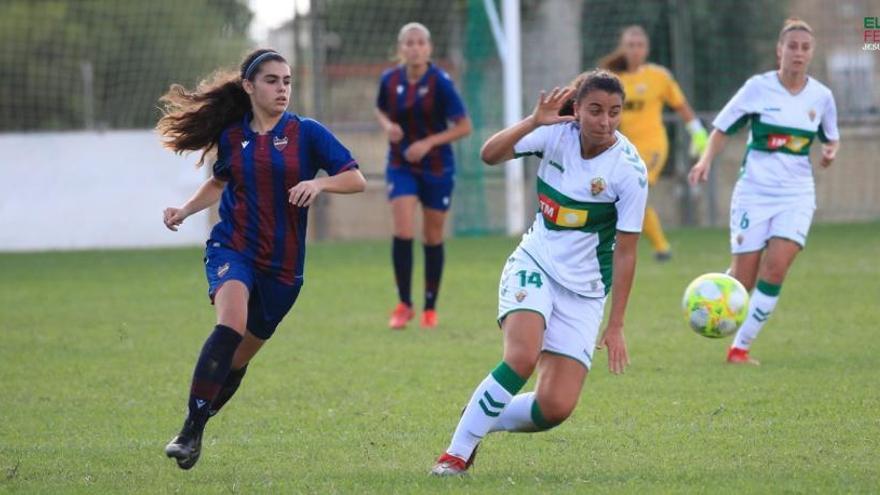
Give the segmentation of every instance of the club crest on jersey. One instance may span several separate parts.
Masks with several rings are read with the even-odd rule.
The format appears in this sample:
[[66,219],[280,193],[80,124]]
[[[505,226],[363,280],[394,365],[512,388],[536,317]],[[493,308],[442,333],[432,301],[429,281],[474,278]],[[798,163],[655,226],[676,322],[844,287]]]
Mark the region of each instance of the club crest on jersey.
[[527,296],[528,295],[527,291],[523,289],[516,292],[514,298],[515,296],[516,301],[521,303]]
[[404,91],[404,86],[401,84],[397,86],[396,91],[398,95],[403,93]]
[[217,272],[217,276],[221,278],[228,272],[230,268],[230,264],[227,262],[218,268]]
[[288,137],[286,136],[282,137],[276,136],[273,139],[273,144],[275,148],[279,151],[281,151],[287,146],[288,142]]
[[420,97],[424,97],[429,91],[429,87],[427,86],[420,86],[418,90],[418,96]]
[[590,190],[592,195],[596,196],[602,193],[606,188],[606,183],[602,177],[593,178],[590,184],[591,188]]
[[811,121],[815,121],[814,120],[816,116],[817,115],[815,110],[814,109],[810,109],[808,113],[809,117]]

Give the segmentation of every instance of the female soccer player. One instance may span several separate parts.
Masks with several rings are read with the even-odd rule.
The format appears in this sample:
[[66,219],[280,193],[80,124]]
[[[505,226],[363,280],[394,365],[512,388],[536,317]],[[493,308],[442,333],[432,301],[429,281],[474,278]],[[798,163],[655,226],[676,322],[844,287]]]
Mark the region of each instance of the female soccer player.
[[[599,62],[601,67],[617,73],[623,84],[627,97],[619,129],[636,147],[640,155],[646,160],[650,186],[655,184],[666,164],[669,146],[667,134],[662,119],[662,112],[664,104],[674,109],[682,118],[691,137],[691,155],[697,157],[706,147],[707,133],[689,105],[677,83],[667,69],[659,65],[646,62],[650,48],[648,35],[641,26],[633,25],[622,30],[618,48]],[[653,207],[648,205],[645,216],[644,235],[651,241],[657,261],[665,261],[671,258],[670,245],[664,234],[659,217]]]
[[[202,432],[209,417],[216,413],[237,390],[249,363],[294,304],[302,285],[308,208],[320,193],[353,193],[363,191],[366,183],[349,151],[320,123],[286,112],[290,95],[291,72],[286,60],[275,51],[262,49],[247,55],[238,73],[221,73],[191,92],[176,84],[161,99],[166,109],[157,126],[166,147],[176,152],[203,150],[200,165],[208,154],[216,154],[212,175],[182,207],[164,210],[164,224],[174,232],[191,215],[220,201],[220,221],[214,227],[206,244],[205,263],[209,295],[216,309],[217,323],[201,350],[193,375],[188,405],[190,411],[179,434],[166,446],[166,455],[175,458],[182,469],[190,469],[200,457]],[[320,168],[327,171],[328,177],[315,178]]]
[[[490,166],[523,155],[541,156],[537,180],[537,192],[540,209],[532,226],[505,265],[500,279],[498,319],[504,338],[503,360],[477,387],[463,413],[447,450],[438,460],[431,473],[442,476],[464,474],[472,464],[478,443],[490,431],[530,432],[548,430],[567,419],[576,405],[592,359],[603,315],[605,297],[610,290],[614,294],[609,319],[598,345],[608,348],[610,372],[621,373],[629,362],[623,331],[625,311],[635,271],[637,241],[642,225],[648,191],[647,171],[634,146],[617,129],[625,99],[620,79],[605,70],[587,73],[577,90],[556,88],[548,95],[542,93],[531,116],[491,137],[482,147],[481,158]],[[537,367],[538,377],[536,391],[516,395]],[[561,116],[558,111],[574,96],[574,116]]]
[[413,258],[414,218],[417,203],[421,202],[425,266],[425,295],[421,326],[425,328],[435,328],[438,322],[436,304],[444,261],[443,237],[444,227],[453,189],[454,159],[450,143],[470,134],[472,127],[462,102],[449,75],[430,62],[432,48],[429,30],[419,22],[403,25],[398,35],[398,56],[402,63],[382,74],[377,101],[376,116],[390,143],[386,173],[393,220],[392,260],[399,300],[389,321],[390,329],[403,329],[414,316],[411,297],[411,285]]
[[815,207],[815,192],[809,153],[811,144],[817,136],[822,142],[821,167],[828,168],[835,158],[839,145],[835,100],[830,89],[806,74],[814,52],[815,42],[810,25],[797,19],[788,19],[780,32],[776,47],[779,69],[750,77],[716,117],[706,151],[689,173],[691,185],[707,180],[713,159],[725,146],[728,136],[750,122],[750,136],[741,173],[732,195],[730,215],[731,274],[752,292],[747,319],[740,328],[727,355],[728,363],[759,364],[748,355],[750,346],[775,308],[786,273],[800,250],[804,248]]

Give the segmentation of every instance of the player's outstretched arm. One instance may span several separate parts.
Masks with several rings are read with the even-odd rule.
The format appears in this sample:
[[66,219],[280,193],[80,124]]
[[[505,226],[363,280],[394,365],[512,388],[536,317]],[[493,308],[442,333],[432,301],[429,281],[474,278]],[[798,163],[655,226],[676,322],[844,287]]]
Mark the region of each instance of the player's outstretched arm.
[[613,259],[612,302],[608,322],[598,344],[599,350],[607,346],[609,371],[615,374],[623,373],[629,362],[628,353],[624,336],[624,317],[634,277],[636,262],[636,256],[639,234],[617,231]]
[[531,115],[519,122],[495,134],[486,141],[481,150],[481,158],[487,165],[495,165],[514,158],[514,145],[532,131],[540,126],[572,121],[576,119],[572,116],[562,116],[558,114],[561,109],[574,95],[575,90],[571,88],[561,88],[556,87],[548,94],[542,91],[539,96],[537,103]]
[[688,175],[689,183],[694,186],[701,182],[705,182],[708,178],[712,162],[717,155],[723,149],[726,144],[728,139],[726,135],[717,129],[714,129],[709,136],[708,144],[703,154],[695,165],[693,166]]
[[184,205],[179,208],[170,207],[165,209],[163,213],[163,220],[167,228],[173,231],[177,231],[179,227],[186,218],[218,202],[227,183],[215,177],[211,177],[202,184],[196,192]]

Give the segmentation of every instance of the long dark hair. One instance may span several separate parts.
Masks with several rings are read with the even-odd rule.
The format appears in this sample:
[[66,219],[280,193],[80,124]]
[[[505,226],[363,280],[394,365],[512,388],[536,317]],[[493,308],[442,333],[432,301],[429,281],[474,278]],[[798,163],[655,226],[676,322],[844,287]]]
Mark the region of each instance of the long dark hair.
[[566,102],[560,110],[558,115],[574,115],[574,109],[576,104],[581,100],[590,92],[594,90],[601,90],[613,94],[619,94],[624,102],[626,96],[623,86],[619,78],[613,73],[607,70],[597,68],[592,70],[581,73],[572,80],[567,87],[573,89],[575,93],[573,98]]
[[269,49],[259,49],[248,54],[242,63],[238,72],[226,71],[218,71],[199,83],[195,89],[191,91],[179,84],[172,84],[167,92],[159,99],[162,116],[155,127],[163,138],[163,146],[177,153],[202,150],[198,163],[199,166],[203,164],[207,155],[217,147],[221,133],[228,125],[242,120],[247,112],[251,111],[251,102],[242,85],[243,79],[254,81],[261,65],[269,61],[287,62],[279,53]]
[[623,40],[626,35],[630,33],[640,34],[648,40],[650,40],[644,28],[638,25],[631,25],[624,28],[621,32],[617,46],[614,51],[606,55],[599,60],[598,66],[603,69],[616,73],[625,72],[629,70],[628,63],[623,48]]

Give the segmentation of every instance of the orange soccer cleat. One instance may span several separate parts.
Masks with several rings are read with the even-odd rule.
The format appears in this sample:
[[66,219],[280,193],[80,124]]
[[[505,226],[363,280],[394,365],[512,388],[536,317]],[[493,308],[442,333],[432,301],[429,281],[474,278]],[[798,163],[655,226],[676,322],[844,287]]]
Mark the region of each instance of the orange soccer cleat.
[[420,324],[422,328],[429,329],[433,329],[437,326],[438,322],[438,318],[436,310],[432,309],[428,309],[423,312]]
[[744,364],[756,366],[760,365],[759,361],[749,356],[749,349],[742,349],[732,346],[728,350],[726,362],[730,364]]
[[431,475],[443,477],[446,476],[459,476],[467,474],[468,468],[473,464],[460,458],[447,453],[445,453],[439,457],[436,463],[430,472]]
[[389,322],[389,326],[391,329],[398,330],[404,329],[409,321],[414,317],[414,312],[411,307],[402,302],[399,302],[393,311]]

